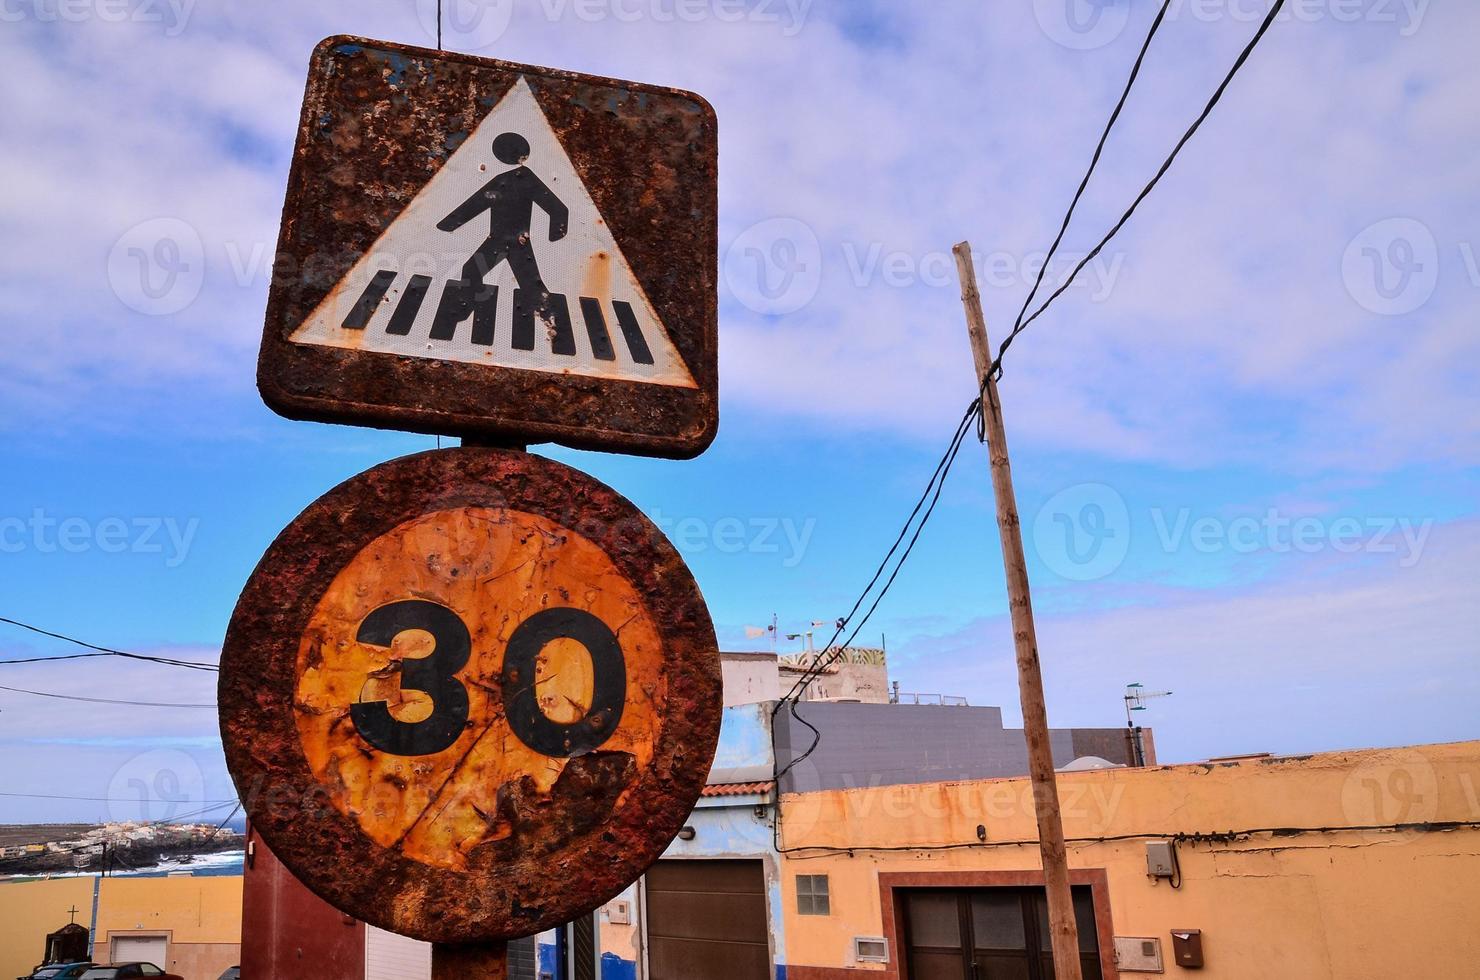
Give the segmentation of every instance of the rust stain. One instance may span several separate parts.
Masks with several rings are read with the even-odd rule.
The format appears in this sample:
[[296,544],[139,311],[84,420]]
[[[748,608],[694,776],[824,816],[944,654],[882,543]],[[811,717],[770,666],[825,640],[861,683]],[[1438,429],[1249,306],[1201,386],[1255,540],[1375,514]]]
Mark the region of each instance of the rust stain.
[[607,308],[611,305],[612,291],[612,257],[604,251],[596,252],[588,264],[583,277],[582,295],[597,299],[603,308]]

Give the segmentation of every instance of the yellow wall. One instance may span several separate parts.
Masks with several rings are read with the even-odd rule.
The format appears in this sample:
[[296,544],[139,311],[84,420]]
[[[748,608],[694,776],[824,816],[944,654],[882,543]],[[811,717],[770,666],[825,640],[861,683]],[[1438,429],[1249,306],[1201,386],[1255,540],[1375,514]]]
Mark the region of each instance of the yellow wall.
[[[211,877],[111,878],[101,879],[94,958],[103,963],[109,959],[109,936],[129,933],[166,934],[170,939],[168,964],[157,964],[190,980],[215,980],[224,969],[239,962],[243,878],[239,876]],[[91,922],[94,877],[73,878],[0,884],[0,979],[25,975],[42,957],[45,935],[70,921],[66,910],[74,904],[78,907],[77,923],[86,926]]]
[[105,878],[101,886],[95,958],[106,959],[111,936],[133,932],[169,934],[169,964],[157,964],[190,980],[215,980],[225,968],[239,963],[243,882],[242,876],[213,876],[209,877]]
[[93,878],[63,878],[30,882],[0,883],[0,979],[24,976],[40,962],[44,953],[46,935],[68,924],[71,918],[67,910],[74,906],[78,909],[76,921],[85,927],[90,922]]
[[[1271,978],[1350,980],[1405,977],[1452,980],[1480,975],[1480,830],[1307,833],[1291,836],[1257,834],[1236,842],[1180,845],[1182,889],[1146,877],[1145,839],[1070,846],[1071,867],[1107,871],[1115,935],[1160,937],[1170,975],[1184,972],[1171,964],[1170,930],[1196,928],[1204,933],[1208,980]],[[1397,750],[1381,750],[1245,762],[1066,774],[1060,777],[1067,837],[1211,832],[1276,827],[1342,827],[1480,820],[1480,742]],[[878,875],[882,872],[1019,871],[1039,869],[1037,847],[1002,843],[1036,838],[1027,780],[996,780],[802,794],[783,798],[783,847],[969,843],[982,825],[995,846],[945,850],[789,853],[783,866],[788,966],[848,967],[853,936],[883,935]],[[830,874],[832,915],[795,916],[795,874]]]
[[213,876],[206,877],[109,878],[102,880],[97,930],[100,943],[112,932],[138,931],[155,932],[170,931],[174,942],[197,943],[240,943],[243,876]]

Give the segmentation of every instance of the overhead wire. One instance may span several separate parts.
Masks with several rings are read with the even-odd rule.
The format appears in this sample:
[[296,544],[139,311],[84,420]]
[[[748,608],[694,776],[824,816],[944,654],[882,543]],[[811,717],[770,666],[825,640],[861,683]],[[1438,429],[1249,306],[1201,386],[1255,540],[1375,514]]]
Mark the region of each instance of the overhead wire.
[[0,622],[40,635],[67,642],[94,652],[79,654],[54,655],[0,660],[0,665],[34,663],[84,659],[98,657],[114,657],[211,672],[220,670],[217,665],[195,661],[133,653],[95,644],[67,635],[7,617],[0,616]]
[[206,838],[203,844],[207,844],[214,840],[219,833],[225,826],[242,808],[242,804],[241,800],[237,800],[236,804],[223,820],[213,828]]
[[[127,803],[152,802],[174,802],[166,800],[157,801],[150,798],[141,799],[137,797],[131,798],[28,793],[10,792],[0,792],[0,797],[9,798],[41,799],[92,802]],[[210,804],[205,810],[212,810],[238,801],[234,799],[193,801],[199,803]]]
[[[1111,229],[1100,241],[1075,267],[1070,274],[1034,312],[1025,318],[1020,312],[1012,330],[1000,345],[988,373],[993,378],[1001,378],[1003,356],[1016,338],[1043,314],[1062,295],[1073,285],[1079,275],[1120,232],[1170,169],[1180,154],[1220,102],[1232,82],[1274,23],[1286,0],[1275,0],[1265,19],[1240,54],[1197,118],[1186,131],[1154,175]],[[1118,116],[1130,89],[1128,85],[1105,133],[1106,137]],[[1076,194],[1064,224],[1065,228],[1083,190],[1082,184],[1080,194]],[[1153,25],[1152,36],[1160,25],[1166,10],[1164,6]],[[1142,64],[1139,57],[1132,73],[1132,83]],[[1100,152],[1098,148],[1089,172],[1092,173]],[[1038,290],[1036,284],[1029,298],[1029,303]],[[1151,39],[1148,34],[1147,45],[1142,48],[1142,58]]]
[[[782,778],[817,750],[821,740],[821,731],[797,711],[798,702],[807,685],[840,657],[865,625],[894,582],[929,520],[940,497],[945,481],[976,418],[981,411],[981,398],[971,402],[958,424],[947,449],[936,466],[927,485],[890,548],[847,615],[837,620],[833,635],[788,692],[772,709],[772,780],[775,807],[772,822],[773,844],[779,848],[780,819],[779,814],[779,787]],[[812,732],[812,741],[809,748],[780,767],[775,748],[775,719],[784,706],[792,718]],[[900,556],[863,617],[843,644],[834,645],[877,585],[896,552]]]
[[[1255,836],[1294,837],[1310,834],[1369,833],[1445,833],[1463,830],[1480,830],[1480,820],[1393,823],[1387,824],[1262,827],[1210,832],[1133,832],[1124,834],[1065,838],[1065,844],[1085,846],[1133,841],[1162,840],[1180,844],[1205,844],[1236,843]],[[1002,840],[980,840],[933,844],[870,845],[805,845],[789,848],[778,848],[778,853],[819,852],[816,857],[838,853],[914,851],[939,851],[1040,846],[1038,838],[1014,838]]]
[[1014,322],[1014,333],[1025,317],[1064,238],[1074,215],[1092,177],[1098,166],[1111,133],[1129,99],[1130,94],[1140,74],[1146,55],[1168,12],[1172,0],[1164,0],[1146,36],[1121,94],[1103,130],[1089,165],[1073,197],[1061,223],[1059,230],[1040,267],[1035,280]]
[[160,702],[104,698],[100,698],[31,690],[3,685],[0,685],[0,690],[39,697],[89,703],[132,706],[175,708],[192,708],[201,709],[218,707],[213,703],[188,703]]
[[[784,706],[789,708],[790,715],[813,733],[810,747],[781,767],[773,752],[773,784],[775,795],[775,815],[772,822],[773,842],[780,852],[780,779],[817,750],[822,732],[797,712],[797,702],[808,684],[842,656],[889,590],[929,518],[971,423],[982,416],[983,399],[988,397],[988,382],[1001,377],[1003,356],[1019,334],[1032,324],[1074,283],[1080,273],[1115,238],[1169,170],[1181,152],[1217,106],[1233,80],[1271,27],[1286,0],[1276,0],[1264,21],[1243,50],[1196,120],[1191,124],[1156,173],[1105,237],[1075,267],[1067,279],[1030,315],[1026,315],[1038,293],[1050,263],[1062,241],[1140,74],[1150,47],[1165,20],[1171,0],[1164,0],[1138,53],[1125,86],[1100,137],[1090,163],[1070,203],[1059,230],[1013,326],[981,380],[979,392],[960,423],[948,449],[900,533],[847,616],[839,619],[833,636],[771,712],[773,720]],[[888,579],[848,639],[834,649],[834,644],[852,621],[909,531],[927,498],[930,503]],[[985,430],[979,430],[979,437],[985,442]]]
[[[848,613],[837,621],[834,634],[821,649],[833,658],[823,662],[821,653],[781,700],[794,700],[816,676],[840,655],[840,648],[834,649],[834,643],[847,627],[870,594],[913,526],[915,531],[891,574],[866,614],[851,634],[848,643],[857,635],[889,589],[933,510],[946,476],[954,463],[965,434],[981,410],[980,398],[970,404],[958,425],[949,446],[937,464],[926,486],[889,549]],[[926,513],[916,527],[916,520],[923,507]]]

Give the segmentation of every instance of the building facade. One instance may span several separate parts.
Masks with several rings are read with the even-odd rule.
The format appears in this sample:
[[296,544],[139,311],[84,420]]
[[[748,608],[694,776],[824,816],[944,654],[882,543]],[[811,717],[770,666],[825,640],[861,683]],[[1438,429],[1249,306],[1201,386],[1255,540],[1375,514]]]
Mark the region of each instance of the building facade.
[[0,883],[0,977],[25,976],[44,959],[46,935],[74,920],[91,931],[90,957],[97,962],[144,960],[190,980],[216,980],[226,968],[240,963],[243,880],[240,876],[108,877],[78,876],[74,877]]
[[[1086,978],[1191,973],[1211,979],[1374,980],[1397,977],[1458,980],[1480,973],[1480,742],[1454,745],[1061,774],[1060,786]],[[779,810],[789,980],[833,980],[867,975],[915,980],[969,980],[974,976],[1049,977],[1042,919],[1045,913],[1030,785],[1020,778],[824,790],[783,796]]]

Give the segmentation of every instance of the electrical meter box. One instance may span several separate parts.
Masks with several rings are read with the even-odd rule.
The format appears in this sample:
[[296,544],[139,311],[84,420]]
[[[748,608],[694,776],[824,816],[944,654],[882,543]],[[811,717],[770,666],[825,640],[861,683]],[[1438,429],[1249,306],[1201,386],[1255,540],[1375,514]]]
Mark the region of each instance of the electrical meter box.
[[1153,878],[1174,878],[1176,866],[1172,843],[1168,841],[1151,841],[1146,844],[1147,866],[1147,875]]
[[1151,973],[1160,974],[1165,972],[1164,968],[1161,943],[1158,938],[1144,937],[1115,937],[1114,946],[1117,969],[1123,973]]

